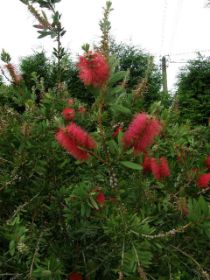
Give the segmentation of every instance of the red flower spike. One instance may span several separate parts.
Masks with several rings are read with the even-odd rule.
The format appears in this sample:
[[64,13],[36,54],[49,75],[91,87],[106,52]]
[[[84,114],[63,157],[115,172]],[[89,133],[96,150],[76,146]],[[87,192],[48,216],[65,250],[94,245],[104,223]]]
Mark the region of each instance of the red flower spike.
[[161,130],[161,126],[159,122],[160,121],[158,121],[154,119],[150,119],[147,123],[147,125],[141,138],[134,146],[134,150],[136,153],[143,152],[150,146],[153,144],[154,140],[155,137],[159,134]]
[[97,146],[96,145],[95,141],[91,138],[87,132],[80,127],[74,123],[72,121],[72,123],[67,126],[66,125],[66,130],[67,134],[71,137],[76,144],[77,145],[84,148],[89,149],[93,149]]
[[75,158],[79,160],[86,160],[89,158],[89,154],[85,151],[81,150],[75,143],[73,139],[66,134],[63,129],[61,129],[56,133],[55,137],[59,144],[66,150]]
[[158,180],[162,179],[161,178],[160,167],[158,163],[156,158],[151,158],[151,168],[153,176]]
[[118,136],[119,132],[122,131],[122,127],[121,126],[117,126],[113,133],[112,134],[112,138],[116,138],[114,137]]
[[200,188],[205,189],[210,188],[210,173],[206,173],[208,174],[204,174],[200,175],[199,179],[198,177],[198,181],[197,183]]
[[69,275],[68,280],[83,280],[83,278],[81,274],[76,272],[73,272]]
[[151,170],[151,159],[146,155],[145,154],[143,165],[143,170],[146,174],[146,172],[150,172]]
[[86,108],[82,106],[83,107],[79,107],[78,110],[78,112],[83,114],[84,113],[86,112]]
[[106,199],[104,193],[101,191],[97,194],[96,199],[96,200],[100,206],[101,207],[103,207]]
[[166,177],[170,176],[170,170],[169,168],[167,159],[165,157],[161,157],[160,160],[160,171],[161,177]]
[[109,76],[109,67],[105,57],[100,53],[96,52],[95,53],[91,51],[84,55],[85,56],[80,56],[78,65],[77,66],[79,70],[79,76],[82,81],[86,86],[91,85],[95,87],[99,87],[103,85],[107,80]]
[[69,105],[73,105],[74,104],[74,100],[71,98],[67,100],[67,102]]
[[210,170],[210,155],[209,155],[206,160],[206,165],[208,170]]
[[75,110],[71,108],[65,108],[62,112],[62,114],[65,120],[69,120],[74,119],[75,115]]
[[123,141],[126,148],[128,148],[134,144],[141,136],[142,135],[145,128],[146,127],[149,116],[145,113],[140,113],[136,115],[130,124],[127,130],[124,135]]
[[144,113],[139,113],[133,120],[125,133],[123,140],[125,147],[128,148],[133,146],[134,148],[135,153],[137,153],[144,152],[147,148],[153,144],[154,140],[154,139],[160,132],[162,128],[160,122],[156,120],[151,118],[148,114]]
[[181,211],[183,216],[188,216],[189,214],[189,210],[187,206],[182,206]]

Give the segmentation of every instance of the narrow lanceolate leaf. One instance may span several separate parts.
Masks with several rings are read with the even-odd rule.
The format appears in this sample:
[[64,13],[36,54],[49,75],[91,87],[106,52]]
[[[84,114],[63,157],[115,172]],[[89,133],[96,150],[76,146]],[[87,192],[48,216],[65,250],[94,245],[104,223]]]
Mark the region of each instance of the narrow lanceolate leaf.
[[118,72],[113,74],[109,80],[108,85],[109,83],[109,87],[110,86],[121,81],[125,79],[125,78],[128,74],[128,72],[126,71],[120,71]]
[[115,111],[125,114],[130,115],[131,114],[131,110],[128,108],[122,105],[118,104],[113,104],[112,106],[112,110]]
[[93,207],[98,210],[99,209],[98,205],[92,196],[90,196],[90,202]]
[[124,166],[131,169],[136,170],[142,170],[142,168],[140,164],[135,163],[127,161],[121,161],[120,163]]

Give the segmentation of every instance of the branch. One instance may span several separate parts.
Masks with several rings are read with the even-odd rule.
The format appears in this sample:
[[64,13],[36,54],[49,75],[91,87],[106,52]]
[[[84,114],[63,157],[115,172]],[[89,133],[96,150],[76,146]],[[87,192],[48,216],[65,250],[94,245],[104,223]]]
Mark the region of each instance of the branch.
[[199,263],[190,255],[179,248],[172,245],[169,247],[171,247],[176,250],[183,254],[185,256],[191,259],[191,260],[195,265],[196,263],[196,265],[200,271],[204,279],[209,280],[210,280],[210,277],[208,273],[204,270],[203,269]]
[[41,239],[41,238],[43,234],[42,232],[41,232],[37,241],[34,253],[32,260],[31,267],[30,265],[29,278],[31,280],[33,280],[32,276],[34,264],[35,258],[37,256],[38,252]]
[[178,233],[182,233],[192,225],[191,221],[190,223],[189,223],[182,227],[176,228],[178,229],[173,229],[169,231],[164,233],[160,233],[155,235],[152,235],[142,234],[143,237],[150,239],[162,238],[176,235]]

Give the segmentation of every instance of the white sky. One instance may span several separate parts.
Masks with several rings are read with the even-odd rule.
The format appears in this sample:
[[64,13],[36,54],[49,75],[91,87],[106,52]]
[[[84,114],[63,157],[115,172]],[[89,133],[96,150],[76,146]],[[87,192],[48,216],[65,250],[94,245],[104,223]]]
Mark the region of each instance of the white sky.
[[[193,52],[201,50],[210,50],[210,9],[205,8],[206,0],[112,0],[114,10],[111,15],[112,29],[112,35],[119,41],[130,42],[154,54],[159,59],[160,55],[165,55],[170,54],[171,60],[177,62],[184,61],[195,56]],[[9,52],[16,64],[20,57],[31,54],[39,48],[44,48],[50,54],[52,50],[53,44],[50,39],[44,39],[38,40],[36,31],[32,26],[36,22],[25,6],[18,0],[0,0],[0,50],[3,48]],[[64,37],[63,42],[64,47],[69,48],[74,56],[80,52],[80,48],[82,44],[97,41],[100,35],[98,23],[102,15],[102,8],[105,4],[105,0],[63,0],[57,6],[63,16],[62,21],[67,32]],[[178,68],[184,64],[174,64],[170,63],[168,67],[168,79],[169,89],[173,89]],[[190,54],[180,55],[171,55],[178,53],[186,53]],[[210,56],[210,51],[203,53]]]

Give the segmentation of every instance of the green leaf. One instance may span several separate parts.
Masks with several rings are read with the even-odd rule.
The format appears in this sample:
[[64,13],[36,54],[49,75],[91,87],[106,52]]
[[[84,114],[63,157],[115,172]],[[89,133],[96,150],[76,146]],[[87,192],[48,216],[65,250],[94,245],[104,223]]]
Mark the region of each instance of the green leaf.
[[121,161],[120,163],[124,166],[131,169],[136,170],[142,170],[142,168],[140,164],[135,163],[127,161]]
[[50,31],[42,30],[44,31],[39,31],[37,32],[41,34],[37,37],[40,39],[50,35],[52,37],[53,34],[55,34],[51,31]]
[[109,149],[111,153],[111,154],[115,155],[118,154],[119,150],[119,148],[116,142],[112,139],[112,141],[111,139],[108,143]]
[[90,200],[91,204],[95,209],[99,210],[98,204],[96,202],[92,196],[90,196]]
[[112,106],[112,110],[115,111],[117,111],[124,114],[131,115],[131,110],[126,107],[125,107],[122,105],[117,104],[113,104]]
[[9,251],[12,257],[14,255],[15,251],[15,249],[16,245],[15,240],[11,240],[9,244]]
[[203,215],[208,216],[209,214],[209,209],[208,204],[202,195],[201,197],[200,195],[198,202],[199,205]]
[[120,151],[119,151],[120,153],[123,149],[123,144],[122,140],[124,135],[123,131],[119,131],[117,139],[118,140],[118,144]]
[[120,71],[116,73],[114,73],[110,78],[108,83],[110,87],[111,86],[116,83],[120,81],[125,80],[123,79],[127,76],[128,72],[129,71]]

